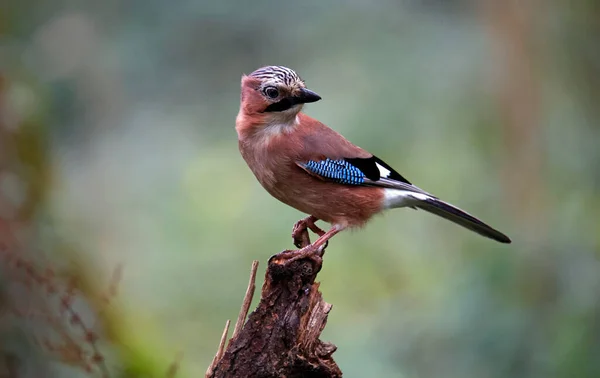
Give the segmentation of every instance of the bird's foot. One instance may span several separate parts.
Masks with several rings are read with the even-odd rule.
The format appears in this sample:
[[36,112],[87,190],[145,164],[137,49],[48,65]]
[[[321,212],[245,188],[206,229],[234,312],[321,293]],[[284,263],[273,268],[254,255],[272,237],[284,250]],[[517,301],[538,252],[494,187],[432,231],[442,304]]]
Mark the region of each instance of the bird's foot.
[[269,260],[269,264],[273,263],[281,265],[286,266],[296,261],[303,259],[308,259],[312,261],[316,269],[319,270],[322,264],[323,259],[322,258],[327,244],[322,245],[318,247],[313,244],[309,244],[309,245],[297,250],[285,250],[277,254],[272,256]]
[[[293,241],[295,246],[299,248],[303,248],[308,246],[311,244],[309,235],[308,230],[309,229],[315,233],[320,237],[326,233],[314,223],[319,219],[313,216],[309,216],[296,222],[293,228],[292,235]],[[326,243],[325,249],[327,245]]]
[[296,222],[293,228],[292,233],[293,242],[296,247],[302,248],[311,244],[310,237],[308,231],[308,226],[305,218]]

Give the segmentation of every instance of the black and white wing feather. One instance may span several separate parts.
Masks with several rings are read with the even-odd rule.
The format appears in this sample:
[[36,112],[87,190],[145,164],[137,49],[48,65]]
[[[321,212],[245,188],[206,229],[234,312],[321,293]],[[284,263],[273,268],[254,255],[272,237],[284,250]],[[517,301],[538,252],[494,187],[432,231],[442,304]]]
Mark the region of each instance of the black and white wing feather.
[[424,194],[433,198],[434,196],[413,185],[406,179],[383,161],[375,156],[367,158],[353,158],[313,160],[296,163],[302,168],[312,175],[319,177],[323,179],[347,185],[379,186],[389,188]]
[[405,190],[411,192],[424,194],[435,198],[434,196],[411,184],[410,182],[382,160],[374,156],[367,158],[360,158],[344,159],[365,173],[365,185],[369,185],[385,187],[395,189]]
[[365,158],[353,158],[313,160],[296,163],[310,174],[325,180],[347,185],[377,186],[390,189],[391,197],[396,201],[388,207],[400,207],[405,206],[415,208],[419,208],[444,218],[479,234],[502,243],[508,243],[512,242],[507,236],[460,209],[443,201],[415,186],[380,159],[375,156]]

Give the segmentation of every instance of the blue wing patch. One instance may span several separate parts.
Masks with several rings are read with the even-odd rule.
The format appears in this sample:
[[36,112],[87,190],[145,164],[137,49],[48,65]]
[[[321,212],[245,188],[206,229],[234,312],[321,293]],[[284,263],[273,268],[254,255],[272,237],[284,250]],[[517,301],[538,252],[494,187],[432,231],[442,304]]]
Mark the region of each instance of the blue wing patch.
[[359,169],[345,160],[334,160],[327,158],[329,159],[318,161],[309,161],[303,166],[306,170],[317,175],[331,180],[338,183],[352,185],[361,185],[364,183],[365,177],[364,173]]

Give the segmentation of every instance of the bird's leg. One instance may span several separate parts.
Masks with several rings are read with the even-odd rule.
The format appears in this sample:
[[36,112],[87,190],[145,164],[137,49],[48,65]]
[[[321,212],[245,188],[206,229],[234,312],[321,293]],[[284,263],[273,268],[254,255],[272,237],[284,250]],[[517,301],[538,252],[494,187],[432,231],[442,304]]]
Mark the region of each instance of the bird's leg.
[[292,234],[293,242],[296,247],[301,248],[306,246],[310,244],[310,237],[308,231],[308,220],[313,216],[309,216],[296,222],[293,227]]
[[272,262],[286,265],[300,259],[309,258],[313,260],[317,266],[320,266],[322,262],[322,256],[329,239],[344,229],[345,227],[334,225],[330,230],[324,233],[313,243],[297,250],[287,250],[271,257],[269,262]]
[[[309,229],[320,237],[324,236],[326,232],[317,226],[315,223],[318,219],[319,218],[313,217],[307,221],[307,225]],[[328,244],[328,239],[327,239],[322,247],[323,251],[327,248]]]
[[318,235],[322,236],[326,233],[314,223],[319,220],[319,219],[312,215],[300,220],[294,225],[292,235],[295,247],[301,248],[305,247],[311,244],[309,235],[307,229],[309,229]]
[[311,216],[306,218],[307,222],[307,225],[309,229],[320,236],[320,237],[324,235],[326,232],[320,228],[314,223],[319,220],[319,219],[313,216]]

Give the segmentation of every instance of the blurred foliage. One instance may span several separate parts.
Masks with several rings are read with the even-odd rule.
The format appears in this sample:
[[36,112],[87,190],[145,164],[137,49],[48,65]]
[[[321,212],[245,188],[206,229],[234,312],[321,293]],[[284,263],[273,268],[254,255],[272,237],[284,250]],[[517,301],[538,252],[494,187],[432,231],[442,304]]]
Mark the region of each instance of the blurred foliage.
[[[77,279],[82,294],[101,322],[104,352],[110,357],[110,369],[128,377],[162,376],[179,352],[183,352],[180,376],[201,376],[214,355],[225,320],[237,316],[252,259],[264,262],[274,253],[291,247],[290,228],[303,215],[271,198],[256,181],[238,154],[234,123],[239,104],[239,78],[262,65],[277,64],[294,68],[323,99],[305,111],[379,156],[419,186],[475,214],[511,236],[513,245],[501,246],[424,213],[401,209],[377,218],[361,231],[340,234],[330,244],[320,276],[324,298],[334,306],[323,336],[340,347],[334,356],[347,377],[600,377],[600,169],[600,44],[600,8],[597,1],[415,1],[289,2],[113,1],[93,2],[7,0],[0,7],[0,242],[14,253],[17,247],[38,264],[49,264]],[[59,366],[31,343],[26,326],[13,330],[2,326],[1,353],[17,360],[23,376],[78,376],[86,373]],[[124,266],[117,297],[107,308],[97,303],[116,266]],[[10,278],[3,273],[1,305],[11,302]]]

